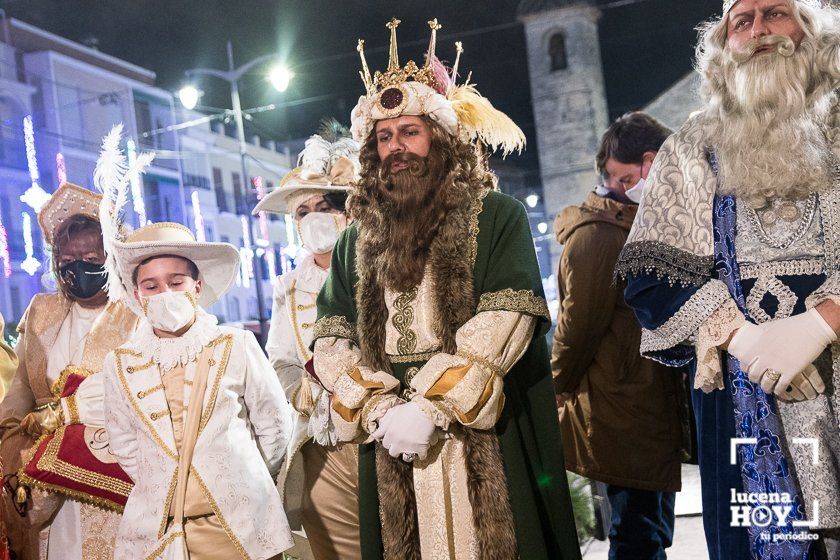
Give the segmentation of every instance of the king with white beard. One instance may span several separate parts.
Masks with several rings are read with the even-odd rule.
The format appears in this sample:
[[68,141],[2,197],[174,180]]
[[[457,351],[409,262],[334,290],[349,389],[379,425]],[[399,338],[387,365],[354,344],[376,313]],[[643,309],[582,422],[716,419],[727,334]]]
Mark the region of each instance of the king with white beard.
[[[673,366],[690,366],[695,389],[693,399],[698,427],[704,522],[711,559],[836,558],[840,515],[840,267],[840,11],[819,0],[724,0],[723,17],[702,26],[696,61],[705,107],[665,143],[652,167],[634,227],[617,266],[617,274],[627,280],[625,295],[644,328],[641,354]],[[732,494],[780,495],[780,503],[730,503]],[[785,513],[764,518],[756,510],[761,508]]]

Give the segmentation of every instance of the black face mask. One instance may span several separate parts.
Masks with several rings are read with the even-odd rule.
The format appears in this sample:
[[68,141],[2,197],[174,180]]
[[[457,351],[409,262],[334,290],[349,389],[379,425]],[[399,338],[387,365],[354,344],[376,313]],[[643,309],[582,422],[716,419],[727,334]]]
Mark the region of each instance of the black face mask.
[[93,297],[103,288],[107,281],[107,275],[105,272],[104,265],[78,260],[61,266],[59,270],[59,274],[68,287],[71,294],[80,299],[87,299]]

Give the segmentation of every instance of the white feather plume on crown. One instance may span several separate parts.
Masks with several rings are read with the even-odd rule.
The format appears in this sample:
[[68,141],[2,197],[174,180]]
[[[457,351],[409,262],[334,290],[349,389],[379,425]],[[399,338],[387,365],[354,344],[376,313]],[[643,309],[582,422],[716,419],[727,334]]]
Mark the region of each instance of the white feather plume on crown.
[[304,149],[300,154],[298,160],[298,166],[303,167],[308,170],[323,175],[327,175],[337,160],[343,157],[355,162],[358,160],[359,146],[357,142],[351,138],[340,138],[333,143],[317,134],[306,140]]
[[125,229],[123,225],[123,208],[127,204],[131,178],[136,174],[142,173],[154,158],[154,153],[139,153],[135,162],[129,167],[126,156],[120,147],[122,137],[123,127],[121,123],[114,126],[103,139],[101,151],[94,172],[94,186],[104,195],[100,205],[99,214],[106,257],[105,267],[108,277],[106,288],[111,302],[127,299],[128,295],[125,291],[116,262],[114,242],[124,241]]

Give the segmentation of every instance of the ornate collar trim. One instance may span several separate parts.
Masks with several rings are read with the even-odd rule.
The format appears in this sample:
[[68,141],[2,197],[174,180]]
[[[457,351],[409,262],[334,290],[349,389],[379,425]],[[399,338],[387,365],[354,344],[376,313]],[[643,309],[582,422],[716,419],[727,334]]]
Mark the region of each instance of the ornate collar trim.
[[167,371],[178,366],[184,366],[196,360],[202,349],[222,334],[217,322],[217,318],[198,307],[196,320],[190,329],[180,337],[172,338],[161,338],[156,335],[151,325],[146,318],[141,318],[135,338],[136,345],[145,353],[150,353],[153,361],[159,365],[162,371]]

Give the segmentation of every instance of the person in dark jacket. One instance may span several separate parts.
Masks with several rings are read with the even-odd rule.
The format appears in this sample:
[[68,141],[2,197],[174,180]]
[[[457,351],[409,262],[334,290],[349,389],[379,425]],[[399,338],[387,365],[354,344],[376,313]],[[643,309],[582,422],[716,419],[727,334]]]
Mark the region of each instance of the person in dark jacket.
[[641,328],[623,297],[623,286],[613,282],[613,269],[630,231],[651,163],[670,130],[647,114],[631,112],[615,121],[603,136],[595,165],[604,182],[578,206],[566,207],[557,217],[553,226],[558,240],[564,247],[558,274],[560,307],[552,354],[552,369],[560,412],[567,470],[606,484],[612,511],[609,559],[641,560],[665,558],[665,549],[672,544],[675,492],[679,490],[684,433],[681,413],[682,380],[679,372],[639,356]]

